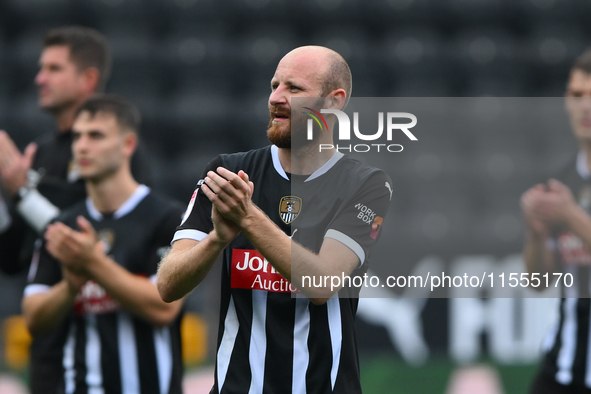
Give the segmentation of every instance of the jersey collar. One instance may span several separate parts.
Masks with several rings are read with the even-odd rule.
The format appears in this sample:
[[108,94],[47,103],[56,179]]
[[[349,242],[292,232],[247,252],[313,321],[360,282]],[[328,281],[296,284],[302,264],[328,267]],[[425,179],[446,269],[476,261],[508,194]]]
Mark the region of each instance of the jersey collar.
[[580,150],[577,156],[577,161],[576,166],[578,174],[585,180],[587,180],[591,179],[591,172],[588,167],[587,162],[587,156],[585,152],[586,151]]
[[[132,195],[115,211],[113,215],[113,219],[118,219],[131,212],[150,192],[150,188],[145,185],[139,185]],[[87,197],[86,202],[87,209],[91,217],[96,221],[100,221],[103,219],[103,215],[98,210],[95,206],[90,197]]]
[[[344,155],[340,152],[336,151],[330,159],[322,166],[308,177],[305,181],[306,182],[310,181],[319,177],[324,174],[334,166]],[[278,147],[272,144],[271,148],[271,152],[273,164],[275,169],[280,176],[289,181],[288,177],[280,162],[278,154]]]
[[280,176],[289,181],[289,179],[280,162],[278,154],[278,147],[272,144],[271,148],[271,152],[273,164],[275,169]]

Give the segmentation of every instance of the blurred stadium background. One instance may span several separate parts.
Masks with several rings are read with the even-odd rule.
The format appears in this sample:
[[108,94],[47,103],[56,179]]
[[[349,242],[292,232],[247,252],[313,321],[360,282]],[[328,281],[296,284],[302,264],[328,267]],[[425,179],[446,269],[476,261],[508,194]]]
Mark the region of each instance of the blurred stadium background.
[[[447,97],[452,96],[561,97],[572,60],[591,43],[591,2],[568,0],[245,0],[0,0],[0,128],[8,131],[21,147],[37,136],[55,129],[51,118],[37,109],[35,78],[42,34],[49,28],[69,24],[93,26],[108,36],[113,52],[113,72],[107,90],[128,97],[140,107],[144,117],[143,138],[153,156],[156,188],[182,201],[187,201],[204,165],[217,153],[245,150],[266,144],[267,102],[270,80],[280,56],[298,45],[321,44],[337,50],[349,61],[354,77],[353,95],[361,97]],[[459,136],[451,135],[426,143],[424,151],[404,156],[399,171],[391,175],[401,192],[391,211],[402,256],[418,261],[429,256],[447,263],[484,258],[518,267],[523,232],[517,199],[526,188],[547,176],[576,149],[565,118],[563,130],[505,130],[497,136],[474,133],[458,144]],[[470,393],[524,393],[536,368],[541,333],[554,311],[550,301],[539,303],[522,300],[404,300],[392,298],[392,323],[364,314],[358,323],[363,385],[366,393],[459,393],[461,376],[475,376],[478,382],[492,382],[487,389],[468,389]],[[24,275],[13,277],[0,276],[0,316],[3,320],[0,371],[26,381],[26,336],[18,319]],[[217,329],[216,277],[194,293],[186,305],[193,316],[186,322],[188,372],[210,367],[213,359],[212,340]],[[444,196],[434,206],[434,199],[452,185],[461,185],[464,205]]]

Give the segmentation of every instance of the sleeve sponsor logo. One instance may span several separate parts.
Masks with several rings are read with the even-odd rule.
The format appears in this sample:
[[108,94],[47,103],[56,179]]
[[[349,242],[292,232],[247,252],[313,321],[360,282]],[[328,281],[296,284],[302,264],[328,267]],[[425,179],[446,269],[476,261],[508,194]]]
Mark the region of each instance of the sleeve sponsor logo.
[[231,274],[231,287],[235,288],[259,290],[263,290],[272,292],[287,293],[300,292],[279,273],[274,268],[257,250],[237,249],[232,249]]
[[355,208],[357,208],[359,212],[358,213],[357,218],[367,224],[371,224],[374,220],[376,216],[376,212],[375,212],[365,205],[360,203],[359,203],[355,205]]
[[382,226],[383,220],[383,218],[378,216],[377,215],[372,224],[372,230],[370,234],[371,238],[376,239]]
[[370,234],[371,238],[376,239],[382,226],[383,218],[376,215],[378,214],[365,205],[360,203],[359,203],[354,206],[357,208],[358,212],[357,218],[363,222],[371,226],[371,232]]
[[558,239],[558,245],[563,263],[567,265],[591,265],[591,255],[580,238],[572,233],[567,231],[566,231],[559,234]]
[[[184,224],[190,215],[194,206],[194,205],[197,195],[199,188],[196,188],[194,192],[189,203],[182,220],[181,225]],[[198,184],[198,186],[203,183],[201,179]]]

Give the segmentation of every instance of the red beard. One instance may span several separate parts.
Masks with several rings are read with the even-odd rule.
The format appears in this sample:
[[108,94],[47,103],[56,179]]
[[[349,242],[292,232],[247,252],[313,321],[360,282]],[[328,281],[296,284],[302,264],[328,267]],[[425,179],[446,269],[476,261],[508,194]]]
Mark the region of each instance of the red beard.
[[[271,143],[275,145],[279,148],[291,149],[291,116],[290,112],[280,107],[270,106],[269,110],[270,114],[270,118],[267,133],[268,138]],[[288,118],[286,122],[274,123],[273,121],[274,117],[273,114],[280,114]]]

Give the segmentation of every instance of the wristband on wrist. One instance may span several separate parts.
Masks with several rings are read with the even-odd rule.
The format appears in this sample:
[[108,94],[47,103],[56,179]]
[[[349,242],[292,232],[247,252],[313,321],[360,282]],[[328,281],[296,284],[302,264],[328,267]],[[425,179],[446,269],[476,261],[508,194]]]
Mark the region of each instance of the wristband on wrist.
[[14,203],[17,205],[21,202],[24,197],[29,193],[31,189],[26,185],[20,187],[17,192],[13,199]]
[[20,187],[17,192],[13,199],[15,205],[18,205],[25,196],[32,190],[37,188],[37,186],[43,175],[37,171],[32,169],[28,169],[26,176],[27,180],[25,185]]
[[55,206],[36,189],[37,185],[42,177],[40,173],[31,169],[27,173],[27,184],[19,189],[17,195],[18,201],[16,202],[17,210],[24,220],[40,234],[44,231],[46,226],[60,213],[59,209]]
[[35,189],[30,189],[24,192],[24,195],[17,206],[17,210],[26,222],[40,234],[44,231],[46,226],[60,213],[59,209],[50,202]]

